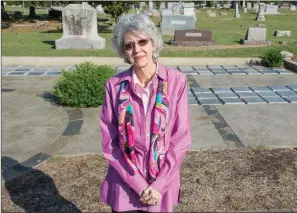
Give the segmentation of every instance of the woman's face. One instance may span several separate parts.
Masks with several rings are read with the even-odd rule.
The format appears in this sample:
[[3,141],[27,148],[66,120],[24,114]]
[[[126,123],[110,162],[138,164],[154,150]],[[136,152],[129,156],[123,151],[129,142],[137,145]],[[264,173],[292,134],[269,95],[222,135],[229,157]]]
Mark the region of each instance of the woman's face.
[[137,34],[130,32],[129,32],[125,34],[124,39],[124,45],[123,47],[127,58],[134,66],[143,67],[147,66],[149,63],[153,63],[153,59],[152,61],[154,47],[152,42],[146,35],[142,34]]

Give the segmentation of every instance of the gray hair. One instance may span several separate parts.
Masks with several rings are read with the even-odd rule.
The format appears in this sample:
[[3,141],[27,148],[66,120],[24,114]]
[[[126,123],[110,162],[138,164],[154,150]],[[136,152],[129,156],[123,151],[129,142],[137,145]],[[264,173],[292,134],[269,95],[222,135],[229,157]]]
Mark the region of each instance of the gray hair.
[[125,34],[128,32],[133,32],[141,34],[143,33],[147,35],[151,40],[153,43],[155,48],[153,54],[153,60],[157,59],[159,57],[159,53],[162,47],[163,43],[162,37],[161,34],[155,25],[148,16],[137,14],[129,14],[120,17],[119,21],[115,26],[113,32],[112,43],[112,47],[113,51],[117,54],[118,57],[123,58],[124,58],[126,62],[128,62],[125,56],[125,53],[123,48],[124,38]]

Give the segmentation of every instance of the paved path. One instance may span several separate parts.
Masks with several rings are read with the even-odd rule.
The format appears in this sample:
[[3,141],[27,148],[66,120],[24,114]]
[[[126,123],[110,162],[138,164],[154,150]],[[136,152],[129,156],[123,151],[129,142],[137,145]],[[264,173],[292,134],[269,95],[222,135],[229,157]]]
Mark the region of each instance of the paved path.
[[[206,73],[211,71],[212,75],[200,75],[198,67],[184,66],[180,69],[188,75],[189,98],[196,102],[190,105],[192,140],[192,149],[220,149],[262,146],[273,147],[297,147],[297,134],[295,130],[297,125],[296,103],[292,103],[285,98],[296,94],[297,75],[284,69],[284,73],[279,72],[262,73],[263,68],[250,67],[249,71],[254,70],[260,74],[251,74],[237,75],[234,65],[216,67],[204,67]],[[100,108],[76,109],[59,107],[54,104],[53,97],[48,95],[59,76],[13,76],[7,75],[2,77],[2,125],[2,164],[4,169],[9,170],[12,176],[19,174],[17,163],[31,167],[54,155],[71,155],[97,153],[101,153],[101,135],[98,127],[99,121]],[[262,93],[256,89],[263,89],[270,90],[266,95],[273,95],[283,99],[285,103],[277,104],[272,104],[268,101],[257,104],[244,104],[223,105],[224,97],[220,97],[222,92],[232,96],[227,98],[244,99],[240,90],[249,90],[248,94],[266,100]],[[206,94],[212,94],[220,101],[220,105],[201,105],[201,94],[200,90],[206,90]],[[219,70],[227,75],[217,75],[214,70]],[[237,67],[242,73],[247,69]],[[7,66],[3,69],[12,69]],[[49,66],[42,69],[50,69]],[[31,69],[24,72],[32,72]],[[235,72],[230,74],[231,69]]]

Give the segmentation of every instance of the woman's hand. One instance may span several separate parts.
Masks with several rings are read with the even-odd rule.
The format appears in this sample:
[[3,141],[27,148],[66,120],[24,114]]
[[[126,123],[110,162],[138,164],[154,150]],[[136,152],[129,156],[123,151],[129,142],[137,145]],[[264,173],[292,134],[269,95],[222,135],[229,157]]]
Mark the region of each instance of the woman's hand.
[[156,205],[160,203],[162,196],[161,194],[150,186],[148,186],[142,193],[140,197],[140,201],[145,204],[152,205]]

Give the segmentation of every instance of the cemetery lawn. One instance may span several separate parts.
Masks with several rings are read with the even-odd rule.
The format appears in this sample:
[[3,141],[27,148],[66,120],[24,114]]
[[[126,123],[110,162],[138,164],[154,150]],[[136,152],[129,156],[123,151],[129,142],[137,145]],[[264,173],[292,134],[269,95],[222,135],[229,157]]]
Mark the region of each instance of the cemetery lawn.
[[[293,149],[282,149],[246,148],[244,149],[233,149],[217,151],[210,150],[189,152],[186,157],[181,170],[181,204],[175,208],[175,212],[210,212],[219,211],[230,212],[235,211],[272,210],[288,208],[296,208],[297,194],[297,151]],[[25,206],[27,212],[33,211],[44,212],[75,212],[71,207],[70,203],[83,212],[106,212],[110,211],[108,206],[99,201],[100,187],[107,171],[107,165],[102,156],[94,155],[83,156],[53,157],[35,169],[9,181],[2,183],[2,212],[21,212]]]
[[[281,47],[297,56],[297,22],[297,11],[287,11],[287,9],[281,9],[279,15],[265,15],[266,22],[259,22],[255,21],[256,13],[250,11],[246,15],[240,10],[241,18],[237,19],[233,18],[234,10],[226,10],[228,16],[221,16],[217,10],[217,18],[209,18],[205,9],[201,9],[197,16],[196,29],[210,29],[213,33],[213,39],[218,44],[214,47],[209,48],[201,47],[181,47],[183,48],[169,46],[168,42],[173,36],[163,35],[164,47],[160,54],[163,57],[261,57],[271,47],[252,47],[240,45],[239,42],[240,38],[244,38],[246,31],[249,26],[257,26],[258,23],[267,25],[267,40],[272,41],[274,46],[280,46],[279,41],[285,41],[286,45],[281,45]],[[112,34],[110,28],[111,22],[99,20],[99,35],[106,39],[106,48],[102,50],[55,50],[55,40],[62,37],[61,23],[55,22],[49,28],[43,27],[39,28],[33,27],[13,27],[2,30],[2,56],[87,56],[110,57],[116,56],[111,49],[110,43]],[[273,32],[277,30],[291,30],[291,37],[275,37]],[[158,25],[160,21],[160,17],[152,17],[153,21]]]

